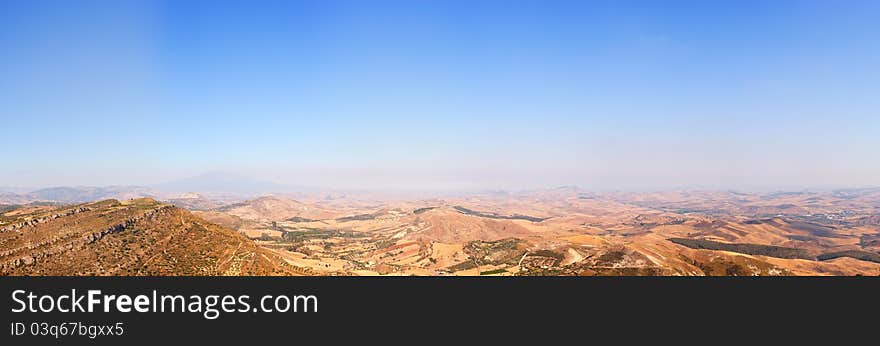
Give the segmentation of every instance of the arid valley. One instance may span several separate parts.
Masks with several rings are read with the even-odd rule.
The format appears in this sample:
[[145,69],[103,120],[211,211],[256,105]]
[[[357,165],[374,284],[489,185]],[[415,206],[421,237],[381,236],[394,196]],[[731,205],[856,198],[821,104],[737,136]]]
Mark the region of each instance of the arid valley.
[[498,191],[425,197],[368,193],[321,193],[275,194],[249,198],[209,197],[196,193],[157,195],[146,189],[121,188],[92,190],[72,188],[3,194],[0,198],[0,275],[418,275],[422,276],[549,275],[582,276],[605,275],[697,276],[880,275],[880,189],[750,193],[729,191],[592,192],[574,187],[560,188],[513,192]]

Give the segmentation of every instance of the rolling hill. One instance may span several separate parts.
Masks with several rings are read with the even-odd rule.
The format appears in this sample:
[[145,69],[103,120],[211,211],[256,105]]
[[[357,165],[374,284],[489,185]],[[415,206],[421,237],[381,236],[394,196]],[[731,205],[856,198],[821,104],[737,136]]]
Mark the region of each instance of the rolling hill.
[[136,199],[125,201],[110,200],[60,207],[28,207],[5,212],[0,218],[0,274],[5,275],[294,275],[297,273],[270,251],[257,246],[250,240],[236,232],[207,222],[182,209],[150,199]]

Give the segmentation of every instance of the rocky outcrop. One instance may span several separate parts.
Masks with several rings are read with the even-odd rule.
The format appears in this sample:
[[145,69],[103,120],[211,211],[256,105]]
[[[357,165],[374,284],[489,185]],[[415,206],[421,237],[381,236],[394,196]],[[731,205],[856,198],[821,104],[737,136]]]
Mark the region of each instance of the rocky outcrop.
[[54,214],[37,218],[29,219],[24,221],[0,228],[0,232],[14,231],[24,229],[22,228],[32,227],[45,222],[57,219],[92,210],[92,207],[80,207],[78,208],[69,209],[61,213]]
[[[126,219],[125,221],[94,232],[83,235],[76,239],[75,234],[71,234],[54,237],[42,242],[29,244],[15,249],[0,252],[0,260],[6,257],[14,258],[0,262],[0,273],[16,267],[34,264],[47,257],[73,250],[82,246],[93,243],[110,234],[132,229],[138,223],[166,212],[174,207],[170,205],[162,205],[155,209],[150,210],[141,215]],[[70,210],[65,212],[23,222],[15,225],[21,225],[17,229],[36,225],[43,222],[91,210],[91,208],[83,207]],[[27,254],[19,255],[23,252]]]
[[85,244],[89,244],[101,239],[105,236],[109,234],[123,231],[131,228],[136,224],[144,220],[152,218],[161,213],[163,213],[174,207],[170,205],[164,205],[156,209],[149,211],[143,215],[127,219],[124,223],[117,224],[100,231],[85,235],[82,239]]
[[[70,207],[34,209],[31,214],[17,214],[18,219],[11,217],[13,223],[29,224],[12,232],[0,233],[0,276],[7,275],[302,275],[270,250],[262,249],[240,233],[205,221],[185,210],[150,199],[137,199],[124,201],[108,200]],[[68,215],[57,220],[52,219],[57,215]],[[93,208],[85,213],[81,207]]]

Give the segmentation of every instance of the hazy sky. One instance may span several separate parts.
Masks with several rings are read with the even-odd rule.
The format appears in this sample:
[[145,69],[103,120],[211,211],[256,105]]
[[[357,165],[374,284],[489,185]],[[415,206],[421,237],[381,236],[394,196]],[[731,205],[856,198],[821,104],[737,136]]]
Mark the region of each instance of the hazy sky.
[[0,186],[151,184],[219,170],[293,185],[346,188],[523,188],[570,185],[602,189],[689,187],[812,187],[880,185],[880,1],[350,1],[247,1],[233,2],[211,1],[28,1],[0,0],[0,146]]

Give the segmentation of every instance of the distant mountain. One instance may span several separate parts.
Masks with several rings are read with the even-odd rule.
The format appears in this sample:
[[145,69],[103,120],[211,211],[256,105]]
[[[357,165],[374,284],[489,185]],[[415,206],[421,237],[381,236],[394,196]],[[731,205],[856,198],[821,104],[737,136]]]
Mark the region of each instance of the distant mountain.
[[859,188],[857,189],[841,189],[833,191],[832,193],[835,197],[844,198],[855,198],[862,197],[870,195],[880,195],[880,188]]
[[54,187],[41,189],[30,191],[18,189],[14,192],[6,192],[0,191],[0,204],[25,204],[35,202],[81,203],[105,199],[130,199],[156,196],[148,188],[132,186],[109,186],[107,187]]
[[14,193],[6,192],[0,192],[0,205],[6,204],[8,205],[13,204],[21,204],[28,203],[33,200],[25,196]]
[[227,201],[207,198],[197,193],[185,193],[169,198],[164,199],[163,201],[188,210],[196,210],[205,211],[222,207],[231,203]]
[[219,211],[245,219],[254,220],[265,220],[280,221],[292,218],[309,219],[317,220],[322,219],[333,218],[339,216],[339,212],[285,198],[269,197],[261,197],[256,199],[231,204],[217,209]]
[[196,192],[205,195],[223,195],[254,196],[275,193],[286,192],[292,190],[288,186],[271,182],[263,181],[224,172],[212,172],[193,177],[154,185],[151,188],[164,192],[173,193]]
[[25,194],[24,196],[33,200],[46,201],[52,201],[68,203],[88,202],[106,199],[129,199],[145,197],[152,197],[156,195],[149,189],[144,187],[130,186],[111,186],[107,187],[56,187],[41,189]]
[[33,190],[33,188],[12,187],[0,186],[0,194],[4,193],[11,194],[23,194]]
[[[38,201],[43,202],[76,203],[90,202],[108,199],[126,200],[146,197],[160,199],[172,200],[179,199],[183,193],[183,199],[187,199],[187,194],[201,195],[199,199],[217,199],[238,201],[268,194],[290,192],[294,190],[290,187],[276,183],[257,180],[242,176],[221,172],[213,172],[194,177],[148,186],[107,186],[103,187],[83,186],[59,186],[32,190],[21,188],[0,188],[0,204],[24,204]],[[204,208],[218,207],[223,203],[214,205],[203,205]]]

